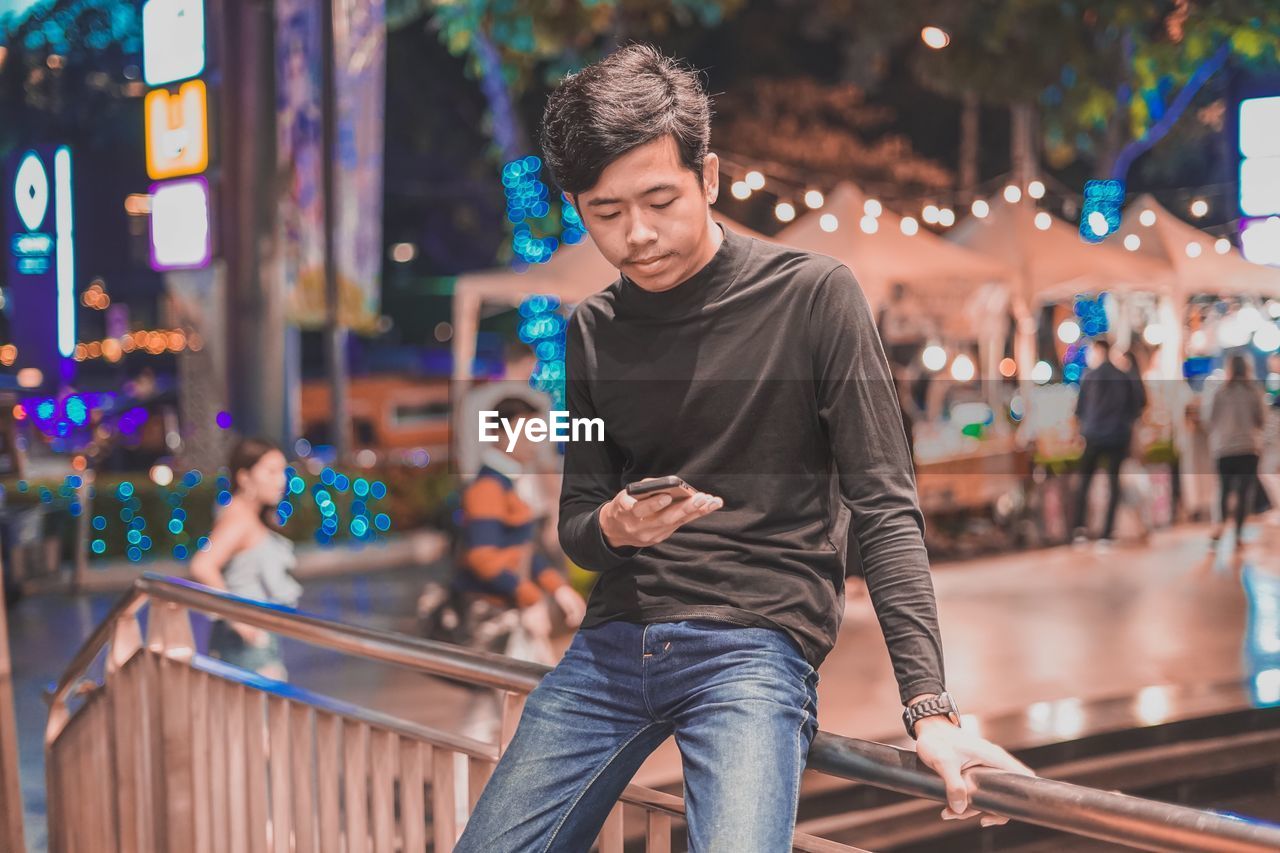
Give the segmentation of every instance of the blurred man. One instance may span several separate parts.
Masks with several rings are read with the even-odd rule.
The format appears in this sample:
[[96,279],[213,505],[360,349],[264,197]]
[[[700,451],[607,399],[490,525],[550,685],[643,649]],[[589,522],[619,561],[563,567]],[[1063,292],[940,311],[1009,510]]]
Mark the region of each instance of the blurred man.
[[1105,519],[1098,545],[1104,549],[1110,546],[1120,492],[1119,476],[1122,463],[1129,454],[1134,425],[1146,403],[1141,383],[1113,362],[1111,342],[1100,338],[1089,345],[1090,368],[1082,377],[1076,407],[1076,418],[1086,446],[1080,460],[1081,479],[1073,520],[1075,544],[1087,543],[1087,511],[1090,483],[1100,461],[1106,459],[1109,492]]
[[[801,774],[816,727],[817,669],[835,642],[843,607],[844,536],[851,508],[867,582],[880,619],[919,756],[946,784],[949,817],[975,816],[961,769],[981,764],[1029,772],[1003,750],[963,728],[944,684],[941,643],[910,458],[890,375],[866,300],[851,272],[834,260],[755,241],[722,228],[710,216],[719,188],[718,159],[709,149],[710,104],[695,73],[648,47],[634,44],[566,79],[549,100],[542,129],[545,158],[604,257],[622,272],[619,280],[579,305],[566,331],[569,415],[604,420],[604,441],[568,443],[559,528],[562,546],[574,563],[600,573],[582,627],[561,662],[528,698],[518,729],[475,808],[457,852],[588,850],[614,803],[646,756],[673,734],[682,755],[691,850],[776,853],[791,850]],[[696,490],[636,499],[623,485],[674,474]]]

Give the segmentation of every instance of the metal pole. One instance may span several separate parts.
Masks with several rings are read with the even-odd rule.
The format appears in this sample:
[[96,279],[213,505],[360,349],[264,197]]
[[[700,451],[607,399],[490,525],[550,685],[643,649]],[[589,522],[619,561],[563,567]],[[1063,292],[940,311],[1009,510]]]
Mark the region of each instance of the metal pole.
[[90,534],[90,520],[92,516],[92,501],[91,494],[95,477],[95,469],[89,465],[82,473],[81,482],[78,492],[77,499],[81,507],[81,512],[77,519],[77,530],[74,557],[72,590],[79,592],[88,578],[88,561]]
[[321,0],[322,62],[322,81],[323,183],[324,267],[326,302],[325,355],[330,386],[331,436],[338,463],[344,461],[349,455],[349,428],[350,424],[346,359],[346,345],[348,333],[342,311],[340,284],[336,262],[335,232],[336,214],[336,187],[334,158],[336,153],[336,105],[334,14],[333,0]]
[[[7,622],[7,606],[2,583],[0,583],[0,849],[17,851],[25,848],[23,828],[23,810],[19,777],[19,758],[17,748],[16,719],[12,682]],[[0,564],[0,577],[3,577],[3,566]]]

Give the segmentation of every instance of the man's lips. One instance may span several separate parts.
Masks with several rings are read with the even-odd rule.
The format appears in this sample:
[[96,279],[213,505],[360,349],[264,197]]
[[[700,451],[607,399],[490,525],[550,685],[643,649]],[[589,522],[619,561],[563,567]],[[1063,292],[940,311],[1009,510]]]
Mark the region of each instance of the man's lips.
[[647,259],[640,259],[629,261],[630,265],[643,267],[648,266],[652,266],[670,257],[670,253]]

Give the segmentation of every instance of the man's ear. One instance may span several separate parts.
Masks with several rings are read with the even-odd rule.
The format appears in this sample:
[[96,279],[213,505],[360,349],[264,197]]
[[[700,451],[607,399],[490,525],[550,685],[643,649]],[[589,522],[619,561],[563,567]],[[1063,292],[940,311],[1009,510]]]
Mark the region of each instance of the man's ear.
[[719,184],[719,163],[718,156],[713,152],[708,152],[704,159],[703,166],[703,188],[709,204],[714,204],[718,198]]

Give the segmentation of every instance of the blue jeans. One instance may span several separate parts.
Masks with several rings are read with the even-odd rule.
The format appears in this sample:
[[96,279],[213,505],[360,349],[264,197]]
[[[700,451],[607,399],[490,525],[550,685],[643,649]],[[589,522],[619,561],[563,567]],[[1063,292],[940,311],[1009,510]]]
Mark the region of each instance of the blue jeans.
[[645,758],[673,733],[682,756],[690,850],[700,853],[780,853],[791,850],[801,776],[817,725],[817,674],[783,631],[702,620],[643,625],[616,621],[580,630],[560,663],[528,697],[517,731],[483,792],[455,850],[459,853],[515,853],[561,851],[585,853],[597,836],[608,813]]

